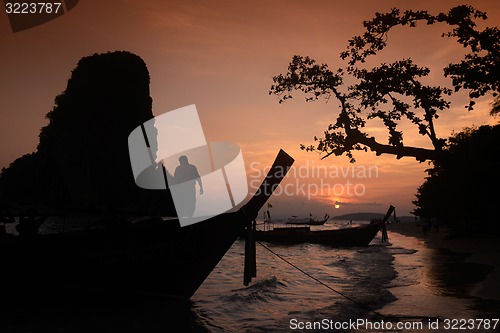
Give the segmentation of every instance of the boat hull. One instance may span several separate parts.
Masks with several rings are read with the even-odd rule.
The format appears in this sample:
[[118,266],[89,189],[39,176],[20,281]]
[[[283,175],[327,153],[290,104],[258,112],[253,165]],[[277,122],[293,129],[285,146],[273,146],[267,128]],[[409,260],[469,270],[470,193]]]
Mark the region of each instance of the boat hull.
[[245,228],[257,217],[258,212],[281,181],[295,160],[281,149],[267,176],[254,196],[236,212],[222,214],[182,228],[177,220],[166,221],[156,216],[134,224],[123,221],[115,221],[113,217],[101,220],[105,222],[101,228],[89,228],[85,230],[27,237],[5,237],[0,240],[0,283],[10,288],[5,288],[2,294],[3,304],[7,304],[11,297],[18,300],[33,299],[33,295],[42,294],[46,296],[75,291],[98,290],[105,294],[127,292],[152,295],[172,296],[178,298],[189,299],[208,276]]
[[328,219],[321,220],[317,220],[309,219],[310,220],[293,222],[287,222],[287,224],[292,225],[324,225]]
[[314,243],[326,245],[334,247],[343,247],[368,246],[382,227],[384,223],[374,223],[355,227],[342,229],[328,230],[319,230],[311,231],[309,227],[289,227],[277,228],[267,231],[257,231],[255,236],[257,240],[265,241],[275,243],[289,244]]
[[0,282],[4,285],[9,285],[14,293],[65,292],[71,289],[101,290],[107,292],[127,292],[179,297],[188,299],[193,295],[234,242],[246,225],[246,220],[241,211],[225,214],[187,227],[180,227],[177,220],[164,221],[158,218],[127,226],[41,236],[35,239],[8,239],[0,242],[0,259],[3,267]]

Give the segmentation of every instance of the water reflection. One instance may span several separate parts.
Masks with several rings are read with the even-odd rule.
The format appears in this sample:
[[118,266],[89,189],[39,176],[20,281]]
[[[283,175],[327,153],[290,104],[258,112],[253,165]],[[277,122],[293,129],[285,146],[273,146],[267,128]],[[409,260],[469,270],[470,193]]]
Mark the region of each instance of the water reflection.
[[492,318],[497,317],[500,310],[500,302],[481,299],[468,296],[470,291],[493,269],[489,266],[469,263],[465,262],[467,255],[463,253],[455,253],[445,250],[428,248],[423,240],[394,233],[390,234],[393,245],[389,250],[394,256],[394,267],[398,274],[388,287],[391,292],[397,297],[397,301],[388,304],[382,309],[382,313],[393,315],[440,316],[446,318]]
[[467,297],[475,286],[478,283],[484,280],[488,274],[493,271],[493,267],[488,265],[465,262],[469,254],[452,252],[445,249],[438,249],[433,251],[429,267],[427,271],[428,282],[430,286],[436,294],[446,296]]

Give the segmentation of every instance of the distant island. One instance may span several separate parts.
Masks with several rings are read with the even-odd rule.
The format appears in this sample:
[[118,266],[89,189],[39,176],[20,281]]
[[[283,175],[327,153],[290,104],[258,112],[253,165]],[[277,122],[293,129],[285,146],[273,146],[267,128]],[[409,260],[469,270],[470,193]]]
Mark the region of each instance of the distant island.
[[[355,220],[353,221],[359,220],[368,221],[372,219],[382,219],[385,215],[385,213],[362,212],[357,212],[359,213],[353,213],[335,216],[331,218],[334,220]],[[397,216],[397,219],[401,221],[402,222],[412,222],[416,221],[414,216]],[[388,220],[390,221],[393,219],[391,218]]]

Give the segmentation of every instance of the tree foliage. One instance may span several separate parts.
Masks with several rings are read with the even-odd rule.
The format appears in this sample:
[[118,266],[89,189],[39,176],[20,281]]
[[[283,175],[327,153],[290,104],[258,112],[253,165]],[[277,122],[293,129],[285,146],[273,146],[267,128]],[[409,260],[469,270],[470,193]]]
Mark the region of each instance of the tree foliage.
[[[453,7],[449,12],[433,15],[426,11],[418,11],[393,9],[388,13],[376,13],[372,20],[363,22],[366,32],[349,40],[347,48],[339,57],[348,63],[345,67],[331,70],[327,64],[320,64],[308,56],[293,56],[286,73],[275,76],[269,93],[278,96],[280,104],[290,99],[296,91],[304,92],[306,101],[315,101],[321,98],[329,100],[333,97],[339,102],[340,111],[336,119],[324,132],[322,138],[315,137],[316,145],[301,145],[302,150],[323,152],[324,157],[345,154],[354,162],[353,151],[371,149],[377,154],[392,154],[399,158],[406,156],[414,157],[419,161],[440,159],[447,140],[436,136],[435,122],[441,112],[450,107],[449,96],[466,89],[470,100],[466,108],[472,112],[476,99],[490,93],[496,96],[499,90],[500,30],[496,27],[477,30],[476,20],[486,20],[487,14],[466,5]],[[376,55],[387,46],[389,31],[398,26],[416,27],[418,23],[432,25],[440,23],[453,27],[451,31],[443,33],[443,37],[455,38],[468,52],[460,62],[450,64],[443,69],[443,75],[451,79],[452,88],[428,85],[423,82],[430,73],[430,69],[416,64],[409,58],[369,68],[362,67],[368,57]],[[408,146],[404,144],[403,135],[400,125],[403,120],[409,121],[415,126],[419,134],[428,138],[433,145],[433,149]],[[388,143],[382,143],[367,133],[367,122],[376,119],[382,121],[388,132]],[[355,84],[346,85],[346,77],[354,78]]]
[[478,128],[468,128],[452,136],[449,140],[449,144],[446,148],[447,154],[440,160],[433,162],[433,167],[427,170],[429,175],[423,184],[418,189],[414,203],[417,207],[414,212],[417,216],[426,217],[435,217],[454,223],[482,222],[487,223],[496,222],[498,199],[496,192],[500,185],[500,176],[498,172],[500,165],[500,145],[500,125],[494,126],[482,126]]

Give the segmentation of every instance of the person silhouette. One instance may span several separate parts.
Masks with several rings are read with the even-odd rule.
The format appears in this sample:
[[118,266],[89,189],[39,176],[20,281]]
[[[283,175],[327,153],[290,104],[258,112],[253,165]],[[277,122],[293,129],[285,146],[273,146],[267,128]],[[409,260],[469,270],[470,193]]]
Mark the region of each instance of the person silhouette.
[[183,155],[179,157],[179,164],[176,168],[174,174],[174,181],[176,185],[175,195],[178,200],[175,200],[177,212],[179,217],[192,217],[194,214],[196,206],[196,182],[198,182],[200,195],[203,194],[203,185],[198,171],[195,165],[190,164],[187,156]]

